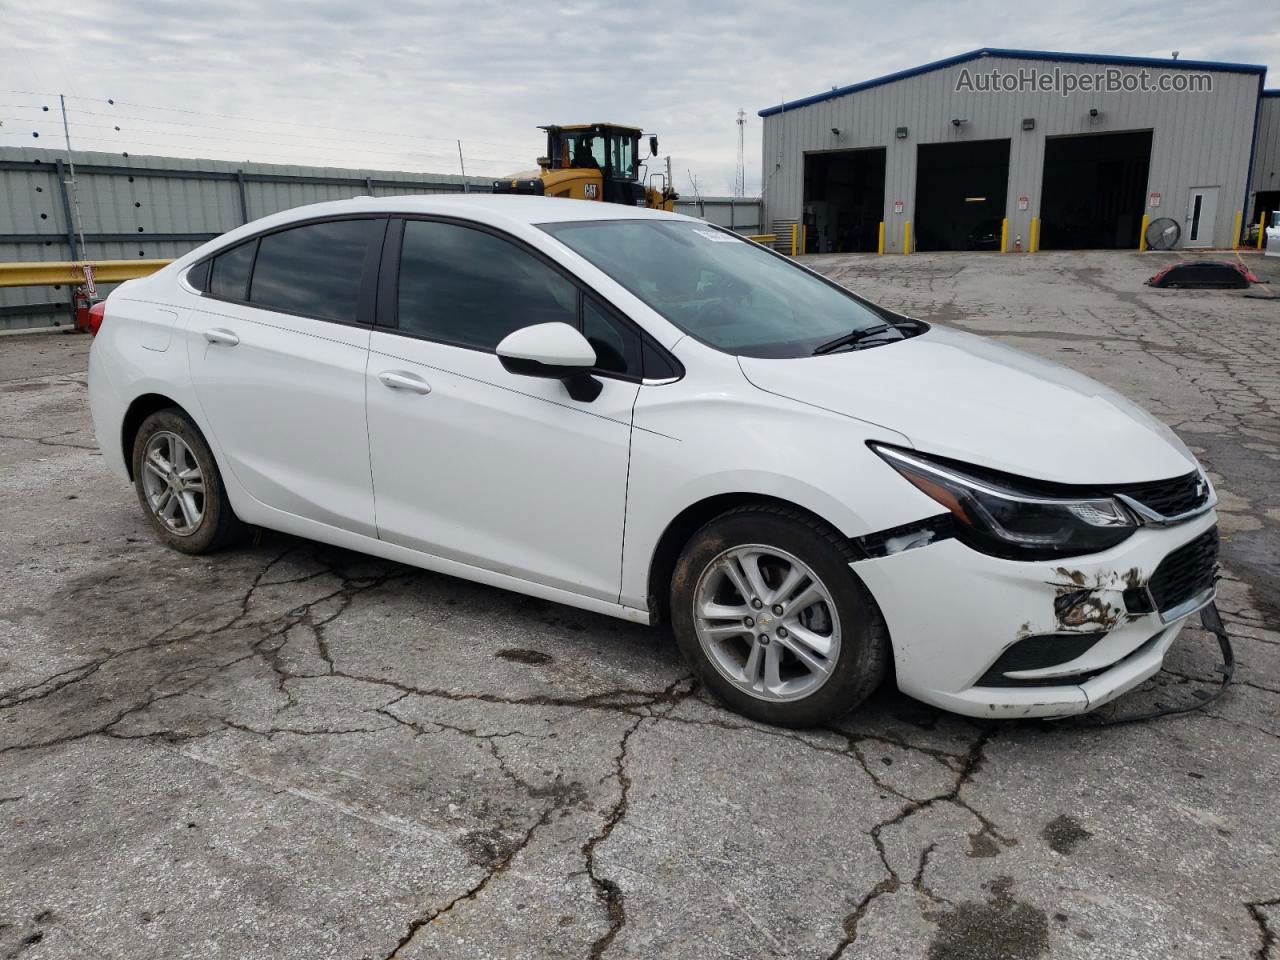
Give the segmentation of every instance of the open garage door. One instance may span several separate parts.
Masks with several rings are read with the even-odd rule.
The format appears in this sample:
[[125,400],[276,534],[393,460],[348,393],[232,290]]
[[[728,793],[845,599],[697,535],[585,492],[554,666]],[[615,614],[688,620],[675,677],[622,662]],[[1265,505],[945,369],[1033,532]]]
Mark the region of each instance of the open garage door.
[[971,250],[999,250],[1001,227],[1006,208],[1010,145],[1009,139],[999,139],[937,144],[921,144],[918,148],[915,211],[916,250],[924,251]]
[[879,225],[883,217],[885,184],[886,148],[865,149],[804,154],[804,201],[806,253],[851,252],[876,252],[878,245]]
[[[1051,137],[1046,139],[1041,210],[1040,249],[1137,249],[1146,193],[1152,137],[1151,130],[1121,133]],[[1182,200],[1173,198],[1174,207]]]

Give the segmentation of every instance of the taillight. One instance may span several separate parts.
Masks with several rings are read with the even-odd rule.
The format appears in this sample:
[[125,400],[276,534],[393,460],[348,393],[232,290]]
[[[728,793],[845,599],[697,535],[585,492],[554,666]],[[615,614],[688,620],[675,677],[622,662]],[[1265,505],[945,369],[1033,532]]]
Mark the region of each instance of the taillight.
[[100,329],[105,314],[106,300],[95,303],[88,310],[87,330],[90,334],[96,336]]

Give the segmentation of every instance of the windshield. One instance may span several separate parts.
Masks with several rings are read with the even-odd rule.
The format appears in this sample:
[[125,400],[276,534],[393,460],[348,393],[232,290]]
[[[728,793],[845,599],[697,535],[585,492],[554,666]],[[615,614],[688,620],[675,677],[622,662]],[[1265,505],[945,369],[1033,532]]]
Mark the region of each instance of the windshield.
[[881,314],[842,289],[734,235],[700,223],[654,220],[618,220],[545,224],[541,228],[585,258],[678,327],[698,339],[730,354],[761,357],[798,357],[811,355],[817,346],[857,330],[882,324],[893,315]]
[[606,163],[605,138],[593,132],[588,131],[577,133],[563,133],[561,139],[561,150],[558,167],[562,169],[576,168],[603,169]]

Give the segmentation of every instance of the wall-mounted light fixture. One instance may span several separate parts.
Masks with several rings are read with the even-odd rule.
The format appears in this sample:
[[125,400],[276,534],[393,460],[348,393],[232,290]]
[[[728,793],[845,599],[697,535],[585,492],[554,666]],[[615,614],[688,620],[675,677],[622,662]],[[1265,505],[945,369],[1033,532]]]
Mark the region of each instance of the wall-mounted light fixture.
[[1025,131],[1031,131],[1035,129],[1036,125],[1036,120],[1033,118],[1024,118],[1021,122],[1021,129]]
[[968,119],[960,118],[955,118],[951,121],[953,126],[958,127],[969,122]]
[[1100,113],[1097,108],[1091,108],[1089,111],[1089,117],[1092,119],[1097,119]]
[[908,127],[902,126],[896,128],[895,135],[897,139],[906,139],[908,136]]
[[840,129],[837,127],[831,127],[831,133],[835,136],[840,136]]

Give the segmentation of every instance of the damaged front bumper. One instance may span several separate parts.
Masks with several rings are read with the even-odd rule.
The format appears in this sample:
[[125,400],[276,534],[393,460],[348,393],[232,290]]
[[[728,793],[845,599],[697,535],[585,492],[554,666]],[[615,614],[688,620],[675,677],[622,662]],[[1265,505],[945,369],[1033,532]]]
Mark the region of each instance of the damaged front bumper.
[[1119,546],[1087,557],[1048,562],[1010,561],[982,554],[950,538],[851,564],[878,602],[889,629],[900,688],[909,695],[954,712],[977,717],[1055,717],[1087,712],[1134,688],[1155,674],[1188,617],[1214,599],[1212,580],[1170,582],[1168,557],[1188,557],[1201,567],[1216,565],[1216,514],[1211,510],[1177,526],[1141,528]]

